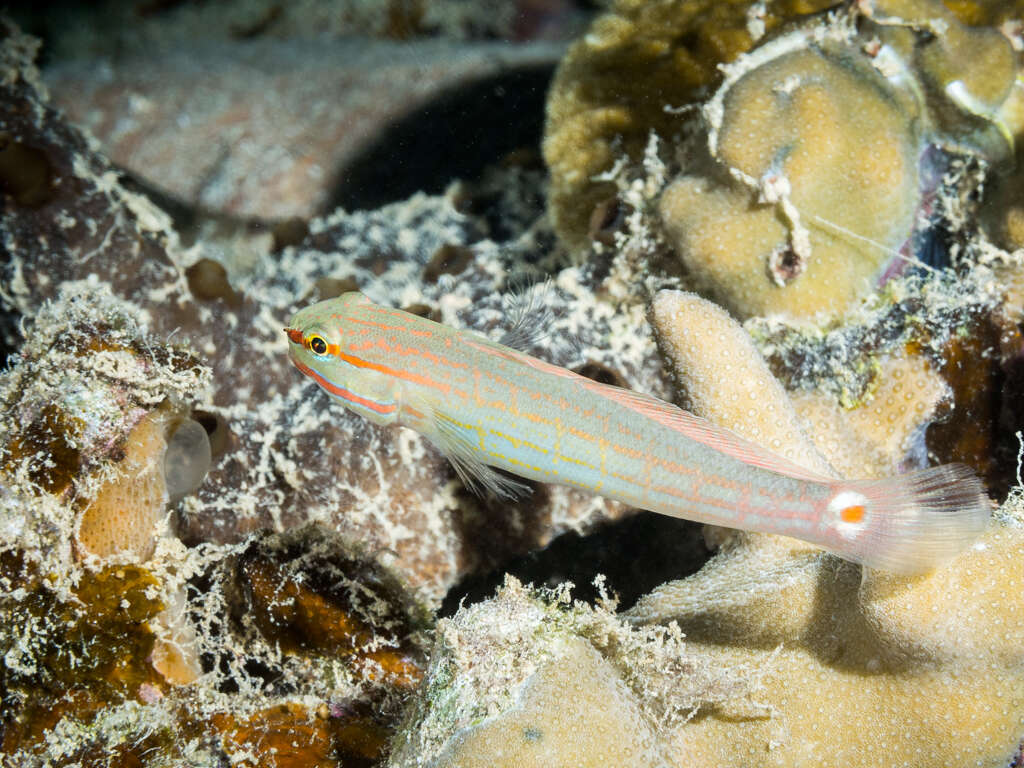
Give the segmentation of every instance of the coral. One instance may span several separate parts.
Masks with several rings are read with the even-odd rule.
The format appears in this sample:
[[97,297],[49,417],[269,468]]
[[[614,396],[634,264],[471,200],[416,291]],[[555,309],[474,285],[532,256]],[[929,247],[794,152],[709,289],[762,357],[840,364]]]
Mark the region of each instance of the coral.
[[[685,385],[680,390],[684,405],[777,452],[801,449],[800,455],[785,455],[803,465],[824,473],[848,477],[882,477],[927,464],[926,429],[942,419],[952,405],[952,390],[927,356],[906,352],[896,344],[877,350],[862,364],[870,370],[870,382],[856,398],[806,383],[788,395],[763,360],[752,339],[719,308],[692,294],[661,290],[652,302],[652,320],[661,346],[675,371],[685,371]],[[748,361],[738,377],[733,357],[740,354]],[[976,450],[952,457],[962,460],[983,455]],[[740,405],[767,402],[764,410],[749,405],[745,412]],[[721,342],[708,349],[708,338]],[[821,348],[812,354],[805,349],[804,354],[826,355]]]
[[[685,373],[685,386],[681,388],[682,405],[794,461],[824,474],[833,474],[833,470],[807,442],[800,418],[781,385],[761,358],[748,334],[731,320],[724,310],[692,294],[664,290],[655,295],[651,308],[652,321],[661,348],[671,363],[671,370]],[[760,402],[766,403],[762,409],[753,405]]]
[[[131,729],[115,728],[120,737],[99,734],[97,722],[121,701],[175,702],[171,685],[193,684],[202,674],[198,650],[219,646],[213,637],[197,638],[194,601],[188,606],[182,583],[198,567],[159,523],[165,515],[169,492],[187,494],[203,479],[211,458],[206,431],[195,421],[182,418],[182,405],[209,383],[209,371],[188,353],[146,337],[131,306],[95,283],[64,283],[56,300],[45,305],[26,328],[28,335],[12,367],[0,376],[0,438],[5,597],[0,603],[6,626],[20,628],[2,637],[6,674],[2,683],[4,716],[19,723],[4,732],[3,751],[14,760],[28,760],[59,743],[70,761],[97,761],[123,750],[173,751],[161,737],[153,744]],[[354,676],[378,686],[408,687],[419,671],[405,636],[412,632],[410,622],[383,610],[403,593],[401,584],[361,561],[348,561],[349,576],[322,559],[313,563],[317,574],[331,576],[334,587],[320,586],[332,599],[345,582],[350,586],[348,616],[300,584],[316,581],[297,573],[292,582],[281,564],[268,562],[272,584],[264,582],[259,605],[279,634],[287,629],[290,617],[275,601],[295,599],[302,608],[321,607],[298,631],[308,630],[319,618],[332,652],[346,643],[352,647]],[[368,742],[382,744],[387,727],[363,713],[329,718],[330,754],[366,751]],[[271,717],[282,741],[300,724]],[[178,712],[166,724],[180,731],[196,727]],[[147,568],[109,565],[110,560],[145,561]],[[140,728],[146,732],[160,716],[150,711]],[[255,735],[265,730],[256,716],[247,727]],[[389,588],[388,595],[374,594],[371,580]],[[79,558],[100,570],[81,568]],[[333,628],[323,616],[337,617]]]
[[[699,583],[667,585],[641,603],[632,615],[642,621],[675,619],[693,642],[712,647],[726,639],[741,650],[721,650],[717,655],[725,660],[751,662],[765,677],[757,699],[774,710],[774,716],[740,727],[711,717],[695,722],[684,743],[709,766],[742,754],[770,749],[774,765],[794,765],[837,758],[850,765],[876,765],[879,753],[910,765],[952,764],[1005,765],[1016,749],[1022,729],[1021,664],[1014,648],[1021,644],[1020,597],[1004,588],[1020,583],[1024,533],[1019,517],[1003,519],[967,554],[952,566],[911,584],[875,573],[861,581],[860,574],[849,569],[774,560],[773,567],[752,569],[748,551],[737,550],[735,568],[711,569]],[[756,582],[789,583],[773,595],[757,589],[758,600],[743,596]]]
[[949,386],[924,358],[908,355],[887,358],[879,362],[875,389],[854,408],[844,408],[835,396],[822,392],[797,392],[792,395],[793,406],[808,425],[807,432],[820,452],[827,457],[841,477],[885,477],[913,467],[926,465],[925,429],[939,419],[943,405],[949,405],[952,397]]
[[[582,638],[571,638],[544,650],[547,656],[531,676],[514,712],[480,727],[468,728],[440,759],[440,764],[456,764],[468,768],[492,766],[496,756],[502,756],[506,765],[531,766],[570,765],[594,768],[611,764],[637,766],[663,764],[665,758],[660,755],[654,726],[641,717],[636,704],[620,677],[601,655]],[[400,758],[394,764],[417,764]],[[558,711],[558,718],[550,718],[553,711]]]
[[[604,208],[612,198],[638,216],[614,239],[618,248],[637,251],[656,273],[674,275],[727,306],[736,316],[839,314],[910,264],[943,262],[951,235],[971,228],[971,219],[953,216],[947,202],[984,194],[974,178],[947,171],[964,158],[979,162],[978,177],[1014,173],[1010,160],[1024,116],[1017,36],[1009,29],[969,28],[937,1],[884,4],[848,3],[824,17],[789,21],[750,49],[738,49],[719,77],[701,80],[715,91],[686,93],[683,77],[662,88],[665,69],[672,66],[675,35],[690,41],[703,11],[700,4],[656,4],[662,28],[652,42],[645,27],[620,10],[600,18],[565,60],[550,95],[545,154],[554,177],[550,207],[561,238],[578,251],[592,238],[607,239]],[[641,85],[615,104],[607,81],[621,76]],[[649,133],[665,142],[655,173],[645,152]],[[635,51],[658,50],[648,61]]]
[[[840,310],[872,288],[872,281],[913,230],[919,187],[920,117],[913,101],[888,85],[870,63],[852,61],[840,51],[807,49],[805,36],[795,32],[792,48],[723,85],[708,109],[721,108],[713,157],[745,182],[699,173],[679,177],[664,190],[657,208],[676,253],[697,284],[742,317],[782,312],[801,317],[825,309]],[[763,186],[764,205],[750,205],[753,187]],[[785,37],[774,44],[782,47],[791,40]]]
[[[792,765],[811,758],[874,765],[879,754],[914,766],[937,762],[1004,765],[1015,749],[1024,719],[1024,700],[1019,693],[1024,666],[1010,648],[1024,636],[1020,597],[1003,587],[1024,577],[1019,555],[1024,551],[1024,532],[1017,508],[1010,505],[979,543],[950,566],[920,579],[905,579],[867,570],[862,579],[856,568],[817,556],[795,556],[755,536],[723,553],[690,580],[663,585],[628,613],[633,622],[677,620],[690,641],[710,650],[727,640],[733,647],[716,651],[726,659],[753,661],[764,676],[756,697],[776,714],[739,728],[715,717],[695,721],[680,739],[698,755],[712,762],[771,743],[773,764]],[[887,399],[896,388],[928,406],[936,387],[918,368],[919,387],[911,376],[915,366],[896,360],[890,371],[902,373],[880,385],[875,397]],[[893,435],[914,431],[913,419],[868,419],[873,428],[856,434],[862,445],[875,442],[879,451],[899,442]],[[832,443],[818,424],[810,433],[820,445]],[[944,714],[949,705],[960,713],[952,729]],[[708,313],[693,302],[688,306],[695,319]],[[900,717],[906,725],[894,732],[884,726]],[[836,706],[821,710],[821,695],[829,696]],[[704,363],[722,372],[715,352]],[[744,355],[744,364],[760,370],[761,362]],[[787,586],[783,589],[750,588],[763,583]],[[743,419],[743,407],[732,410],[732,419]],[[901,397],[887,408],[900,414]],[[927,756],[919,754],[918,743],[929,744]],[[684,382],[689,378],[685,370],[676,370]]]
[[167,496],[162,460],[166,451],[164,413],[153,412],[142,419],[125,438],[124,458],[120,461],[117,475],[101,486],[82,512],[75,540],[84,553],[104,558],[121,555],[142,561],[149,559],[155,547],[156,526],[164,512]]
[[[502,764],[490,751],[507,745],[509,760],[643,763],[698,763],[706,732],[728,745],[794,764],[796,747],[821,731],[825,750],[850,732],[891,733],[883,717],[911,719],[941,752],[956,737],[969,749],[987,739],[995,752],[1020,732],[1015,620],[1017,524],[1007,515],[961,565],[913,583],[868,575],[800,542],[737,535],[695,576],[655,592],[624,622],[605,598],[596,609],[508,582],[499,596],[439,622],[429,613],[478,572],[532,557],[564,530],[582,531],[632,512],[602,499],[543,485],[514,505],[471,497],[442,458],[414,433],[377,427],[337,410],[290,369],[281,328],[286,317],[308,302],[358,288],[377,301],[497,338],[518,314],[534,321],[518,341],[532,353],[595,378],[667,398],[670,388],[645,315],[646,290],[666,280],[622,243],[625,235],[664,245],[653,202],[671,175],[684,170],[685,144],[711,159],[707,133],[649,142],[647,116],[631,127],[643,168],[621,164],[593,224],[608,246],[569,267],[544,216],[545,181],[529,150],[512,152],[476,181],[452,184],[444,195],[415,194],[399,203],[305,219],[331,181],[279,152],[331,162],[338,112],[309,88],[332,74],[330,62],[364,50],[392,99],[417,92],[415,78],[396,89],[377,45],[351,40],[338,50],[268,38],[245,45],[262,69],[255,75],[217,53],[195,57],[183,76],[160,70],[199,48],[173,45],[131,76],[112,66],[114,89],[80,110],[112,148],[120,135],[158,135],[157,155],[193,128],[201,138],[152,164],[156,174],[222,211],[260,197],[232,161],[257,156],[265,172],[314,182],[259,209],[281,224],[246,222],[175,203],[172,218],[145,197],[48,103],[32,65],[34,43],[0,20],[0,157],[3,332],[12,365],[0,378],[0,572],[2,760],[13,765],[362,765],[421,762]],[[692,407],[820,468],[918,461],[919,434],[949,380],[959,409],[999,383],[956,377],[957,361],[1017,355],[1013,290],[1021,262],[975,236],[976,202],[986,197],[1003,126],[1013,126],[1013,94],[971,79],[965,92],[985,102],[978,115],[948,103],[939,55],[925,102],[969,159],[923,167],[951,177],[952,201],[918,188],[920,212],[954,226],[920,235],[956,261],[961,271],[895,276],[870,301],[825,325],[749,321],[767,367],[739,329],[701,301],[688,310],[659,295],[654,314],[661,341]],[[639,66],[608,67],[606,98],[633,98],[620,84],[633,79],[640,112],[685,132],[700,126],[661,108],[720,94],[723,111],[768,40],[724,76],[714,66],[749,49],[755,37],[811,6],[744,4],[622,2],[621,55],[667,66],[665,77],[643,80]],[[605,557],[631,561],[632,598],[662,572],[675,578],[697,565],[653,564],[612,524],[572,567],[538,568],[538,580],[579,573],[588,582]],[[273,149],[250,156],[254,107],[278,74],[287,91],[297,72],[313,73],[275,124]],[[183,103],[209,106],[211,91],[181,92],[201,61],[215,61],[242,111],[199,111],[209,121],[175,122]],[[824,723],[815,684],[794,686],[803,674],[863,701]],[[813,392],[825,414],[811,432],[828,443],[821,458],[799,434],[807,424],[793,405]],[[884,23],[870,22],[916,62],[927,34]],[[530,304],[509,300],[515,284],[548,274],[552,282]],[[420,64],[452,61],[440,40],[402,50]],[[302,10],[288,8],[242,25],[256,38]],[[497,73],[554,50],[535,47],[486,64]],[[152,101],[118,87],[148,78],[166,88]],[[1005,705],[967,737],[976,712],[1006,690]],[[953,59],[992,36],[959,29]],[[632,529],[684,531],[695,560],[707,554],[694,527]],[[963,703],[962,725],[937,734],[935,723],[951,709]],[[103,68],[69,74],[50,69],[53,85],[102,76]],[[459,48],[471,70],[496,45]],[[185,5],[179,10],[194,20],[232,11]],[[150,38],[141,28],[122,59],[132,62]],[[606,132],[599,107],[575,125]],[[616,35],[607,18],[582,49]],[[896,369],[915,400],[906,407],[894,387]],[[984,8],[960,4],[987,26],[1000,22]],[[579,203],[587,221],[591,181],[583,178]],[[765,187],[785,214],[782,183]],[[722,128],[717,156],[736,148]],[[647,46],[629,35],[641,27],[653,31]],[[731,365],[727,386],[708,373]],[[743,762],[732,752],[713,756],[717,764]],[[301,197],[303,220],[284,218]],[[958,674],[965,694],[941,687]],[[726,182],[754,195],[743,178]],[[642,623],[675,617],[679,626]]]
[[308,712],[297,702],[256,713],[253,717],[244,719],[229,715],[220,715],[214,719],[213,726],[223,734],[224,751],[231,764],[247,768],[255,768],[261,764],[260,754],[272,751],[279,768],[306,766],[328,765],[332,757],[332,740],[327,719]]
[[[983,25],[1000,23],[1020,12],[1020,7],[989,8],[966,26],[954,10],[932,0],[876,0],[864,6],[863,11],[882,26],[879,37],[912,62],[922,81],[926,97],[935,102],[932,111],[939,133],[974,145],[976,149],[991,157],[1004,157],[1013,150],[1016,138],[1024,127],[1024,90],[1018,81],[1020,62],[1012,31]],[[925,33],[923,41],[916,40],[907,29]]]
[[720,76],[716,67],[747,50],[759,35],[776,28],[785,18],[821,10],[831,3],[800,0],[763,4],[738,0],[726,3],[709,0],[659,0],[655,2],[624,1],[615,3],[609,12],[599,17],[562,59],[549,94],[543,151],[552,176],[549,205],[558,235],[575,249],[585,245],[594,209],[617,193],[614,184],[595,178],[609,169],[621,154],[639,162],[652,131],[668,139],[679,131],[679,118],[664,108],[677,108],[693,102],[702,89],[713,85]]
[[[1014,481],[1012,470],[1017,447],[1011,397],[997,395],[1012,369],[1019,334],[1013,314],[1013,286],[1018,283],[1024,251],[1013,254],[994,251],[982,236],[969,243],[966,250],[975,265],[958,275],[950,271],[932,273],[925,279],[913,274],[890,280],[882,290],[837,322],[823,327],[785,323],[775,319],[754,319],[745,324],[774,372],[783,382],[802,415],[818,427],[809,430],[823,452],[848,474],[889,474],[897,468],[922,464],[926,454],[943,462],[966,462],[988,481],[991,493],[1002,498]],[[842,447],[846,458],[835,456],[835,447]],[[907,385],[916,390],[909,401]]]
[[534,592],[509,577],[493,599],[462,610],[439,625],[426,686],[405,723],[389,766],[491,766],[600,765],[660,766],[672,764],[671,753],[659,732],[659,723],[683,721],[701,706],[727,708],[749,690],[749,682],[735,674],[738,670],[719,670],[686,653],[680,633],[660,628],[631,629],[617,620],[607,608],[570,603],[567,590]]
[[[1024,638],[1024,604],[1019,586],[1024,578],[1024,510],[1019,493],[1006,504],[983,539],[948,567],[914,579],[861,569],[801,543],[769,536],[741,534],[692,577],[661,586],[623,615],[593,622],[594,610],[578,605],[562,614],[545,604],[532,604],[527,617],[507,588],[495,599],[457,616],[453,626],[443,628],[421,701],[407,725],[407,736],[435,766],[476,765],[483,749],[493,765],[535,765],[592,759],[591,749],[611,749],[603,738],[634,748],[632,764],[693,766],[833,764],[875,766],[883,761],[924,768],[933,764],[1003,766],[1014,756],[1024,725],[1024,666],[1019,651]],[[698,327],[716,343],[695,346],[684,338],[669,354],[688,363],[675,372],[694,407],[700,407],[710,376],[731,382],[764,378],[765,366],[741,331],[721,310],[686,294],[661,294],[655,301],[655,319],[665,340],[678,328]],[[791,442],[782,449],[795,457],[815,452],[792,422],[792,408],[779,388],[771,399],[716,398],[712,416],[755,435],[776,434]],[[671,657],[674,665],[676,719],[650,703],[660,670]],[[600,696],[596,709],[612,724],[592,731],[573,717],[575,700],[591,701]],[[415,750],[397,750],[392,765],[416,765]],[[676,641],[649,634],[654,623],[667,624]],[[659,662],[622,661],[627,654],[662,654]],[[560,631],[538,632],[538,615]],[[465,712],[461,697],[480,703],[480,710]],[[558,681],[562,695],[549,695],[551,681]],[[538,641],[543,649],[520,655]],[[621,670],[643,671],[632,680]]]
[[[31,560],[33,567],[74,581],[78,560],[109,569],[111,561],[146,562],[153,556],[168,502],[165,470],[174,475],[188,462],[192,488],[201,480],[209,465],[209,450],[195,467],[195,455],[165,456],[167,432],[183,419],[183,402],[206,384],[210,373],[184,351],[160,347],[154,350],[126,308],[96,286],[66,284],[58,299],[36,315],[15,365],[0,376],[3,416],[0,420],[0,477],[6,492],[0,511],[4,525],[3,548]],[[160,673],[165,680],[178,683],[193,681],[200,673],[189,626],[178,605],[184,599],[170,591],[162,598],[177,610],[152,616],[153,627],[162,627],[135,663]],[[119,625],[101,611],[91,632],[117,634]],[[207,436],[201,427],[200,454]],[[60,593],[60,580],[50,586]],[[41,621],[34,631],[44,632]]]
[[[120,555],[139,562],[149,558],[155,545],[158,521],[164,516],[167,500],[164,473],[165,436],[171,425],[181,421],[183,404],[209,382],[209,371],[185,351],[164,347],[152,347],[125,304],[88,282],[66,284],[58,299],[37,312],[14,366],[0,376],[0,401],[4,406],[0,424],[1,471],[8,494],[4,504],[5,530],[10,533],[3,546],[37,553],[49,570],[64,571],[71,561],[69,547],[74,537],[79,557]],[[46,520],[32,520],[30,510],[46,510]]]

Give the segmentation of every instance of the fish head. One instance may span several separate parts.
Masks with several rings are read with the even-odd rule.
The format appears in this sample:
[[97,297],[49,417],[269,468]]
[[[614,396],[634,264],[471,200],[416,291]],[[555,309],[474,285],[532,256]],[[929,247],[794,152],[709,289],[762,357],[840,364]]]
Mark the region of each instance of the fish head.
[[400,384],[388,371],[388,367],[373,356],[374,349],[363,350],[358,347],[366,345],[365,327],[357,324],[358,308],[372,305],[361,293],[351,292],[339,297],[308,306],[294,314],[284,330],[289,340],[289,357],[299,371],[316,382],[327,394],[348,408],[378,424],[395,423],[400,411]]

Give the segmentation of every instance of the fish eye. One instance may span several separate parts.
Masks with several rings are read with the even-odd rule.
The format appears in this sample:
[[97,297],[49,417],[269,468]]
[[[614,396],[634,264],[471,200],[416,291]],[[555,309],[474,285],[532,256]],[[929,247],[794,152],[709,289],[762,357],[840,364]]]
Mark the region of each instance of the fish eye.
[[306,341],[308,347],[314,354],[323,355],[327,353],[328,349],[327,343],[322,336],[316,335],[315,334],[308,337]]

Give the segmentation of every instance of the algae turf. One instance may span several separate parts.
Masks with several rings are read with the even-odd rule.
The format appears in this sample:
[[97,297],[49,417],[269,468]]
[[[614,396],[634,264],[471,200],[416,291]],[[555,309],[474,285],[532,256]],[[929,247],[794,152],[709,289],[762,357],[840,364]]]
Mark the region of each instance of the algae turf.
[[155,638],[148,622],[164,607],[154,596],[158,580],[143,567],[117,566],[97,571],[85,571],[67,594],[58,594],[54,578],[41,574],[17,555],[7,551],[0,560],[4,589],[0,604],[0,622],[18,631],[5,632],[0,640],[0,651],[5,659],[2,678],[4,731],[3,751],[7,753],[39,743],[58,719],[65,714],[88,721],[90,715],[106,705],[137,699],[147,687],[156,690],[166,686],[149,661]]

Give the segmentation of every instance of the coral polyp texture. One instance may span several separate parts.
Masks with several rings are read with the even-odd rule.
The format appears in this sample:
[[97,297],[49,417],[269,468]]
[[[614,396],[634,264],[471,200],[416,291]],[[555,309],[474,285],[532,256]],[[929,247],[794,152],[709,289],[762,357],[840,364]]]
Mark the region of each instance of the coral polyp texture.
[[[919,201],[918,155],[921,150],[921,116],[910,96],[885,87],[883,78],[866,62],[859,64],[823,45],[819,50],[805,48],[808,40],[798,32],[794,39],[782,38],[776,45],[795,47],[738,77],[721,99],[715,156],[729,173],[684,173],[665,189],[657,206],[671,243],[698,285],[716,295],[726,306],[745,315],[783,311],[803,315],[824,308],[843,308],[872,288],[872,278],[890,262],[913,230]],[[759,195],[764,204],[752,204]]]
[[[36,315],[15,365],[2,376],[3,419],[0,423],[4,482],[8,491],[3,508],[4,530],[14,534],[4,544],[40,554],[48,568],[63,569],[71,560],[69,546],[75,544],[74,558],[122,556],[133,561],[149,560],[155,546],[158,523],[166,511],[167,495],[164,474],[165,437],[174,419],[180,421],[184,404],[209,382],[209,370],[188,353],[161,347],[149,347],[128,307],[97,286],[80,283],[70,286]],[[47,510],[43,519],[32,519],[33,510],[40,514]]]
[[[888,278],[924,261],[926,268],[944,260],[943,239],[964,226],[948,214],[944,201],[967,195],[974,182],[947,174],[952,163],[970,158],[1001,174],[1016,174],[1011,161],[1024,121],[1019,32],[1016,27],[968,27],[940,2],[848,3],[823,16],[791,18],[762,40],[735,51],[718,76],[702,82],[716,89],[709,95],[678,78],[661,92],[661,114],[654,114],[630,88],[646,79],[637,71],[649,66],[651,81],[658,84],[673,47],[665,42],[657,65],[649,64],[642,53],[651,43],[640,15],[623,2],[599,20],[565,59],[549,98],[546,148],[553,177],[552,214],[563,240],[579,251],[602,220],[600,202],[619,196],[619,205],[641,210],[662,243],[622,233],[618,245],[645,250],[658,270],[680,277],[742,318],[770,314],[804,317],[841,313]],[[658,3],[661,38],[693,39],[702,30],[684,10],[671,14]],[[647,134],[658,135],[671,158],[654,180],[641,162]],[[653,187],[640,196],[623,194],[630,178],[646,173]],[[616,51],[630,66],[609,67],[609,51]],[[609,29],[620,35],[612,44],[605,40]]]

